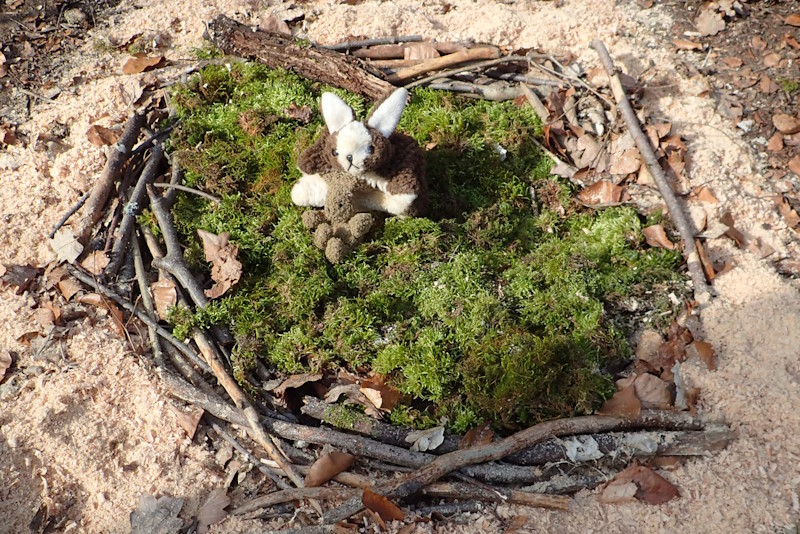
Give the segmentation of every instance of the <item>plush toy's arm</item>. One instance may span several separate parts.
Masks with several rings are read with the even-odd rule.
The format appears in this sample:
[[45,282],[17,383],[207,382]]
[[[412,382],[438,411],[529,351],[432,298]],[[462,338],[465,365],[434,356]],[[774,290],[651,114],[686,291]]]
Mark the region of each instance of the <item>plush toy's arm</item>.
[[424,154],[414,139],[402,134],[395,134],[392,139],[396,153],[394,167],[387,178],[387,192],[391,194],[406,194],[413,193],[418,195],[426,192],[425,167]]
[[325,154],[326,138],[324,134],[310,147],[301,153],[298,158],[297,165],[301,172],[308,174],[318,174],[333,170]]

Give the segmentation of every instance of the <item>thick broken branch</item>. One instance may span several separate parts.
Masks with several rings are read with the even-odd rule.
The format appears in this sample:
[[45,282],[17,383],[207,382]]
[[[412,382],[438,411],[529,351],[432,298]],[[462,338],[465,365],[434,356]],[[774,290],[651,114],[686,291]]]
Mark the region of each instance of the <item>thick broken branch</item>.
[[92,189],[84,210],[85,214],[76,227],[75,233],[81,243],[86,244],[95,225],[102,219],[105,205],[112,190],[115,182],[119,180],[125,164],[130,156],[131,150],[138,137],[145,120],[145,115],[136,112],[129,119],[126,124],[122,135],[117,143],[109,147],[109,154],[107,162],[102,174]]
[[701,261],[695,243],[696,230],[675,196],[650,143],[627,97],[609,52],[602,41],[596,40],[591,43],[591,47],[595,49],[599,55],[602,63],[610,78],[610,85],[615,98],[630,132],[664,200],[672,220],[684,243],[684,254],[695,291],[695,295],[707,298],[710,294],[710,289],[707,285]]
[[371,72],[360,59],[330,50],[294,40],[277,34],[259,31],[220,15],[208,24],[206,37],[225,53],[251,59],[255,59],[270,67],[279,67],[293,71],[305,78],[326,83],[378,100],[388,95],[394,88],[391,84],[381,79],[378,71]]

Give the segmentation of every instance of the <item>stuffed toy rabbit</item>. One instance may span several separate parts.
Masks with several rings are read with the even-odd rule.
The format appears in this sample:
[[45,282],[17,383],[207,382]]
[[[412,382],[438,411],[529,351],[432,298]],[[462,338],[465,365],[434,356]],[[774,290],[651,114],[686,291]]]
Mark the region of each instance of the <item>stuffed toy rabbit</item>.
[[356,195],[357,211],[379,211],[402,216],[418,216],[424,214],[428,204],[427,184],[425,178],[425,164],[423,152],[414,139],[395,130],[406,103],[408,92],[400,87],[378,106],[366,122],[355,121],[353,110],[340,98],[332,93],[323,93],[321,100],[321,108],[327,131],[319,140],[300,155],[297,164],[303,175],[293,187],[290,197],[297,206],[324,207],[328,186],[322,175],[334,171],[344,171],[372,187]]
[[327,258],[331,263],[339,263],[359,244],[371,229],[376,218],[370,213],[358,212],[355,203],[360,194],[371,187],[352,175],[343,171],[324,174],[323,178],[328,186],[324,210],[310,210],[303,213],[302,219],[305,226],[314,231],[314,242],[317,247],[324,251]]

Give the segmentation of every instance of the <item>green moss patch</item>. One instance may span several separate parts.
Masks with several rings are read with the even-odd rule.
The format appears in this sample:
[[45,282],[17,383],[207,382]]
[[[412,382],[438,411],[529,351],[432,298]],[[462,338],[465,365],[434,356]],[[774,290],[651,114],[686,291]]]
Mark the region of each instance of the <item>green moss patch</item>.
[[[391,218],[343,263],[331,266],[301,223],[301,209],[290,203],[289,190],[299,176],[296,157],[323,129],[317,103],[322,90],[335,90],[362,118],[371,106],[358,97],[254,64],[237,64],[229,68],[211,66],[172,95],[182,122],[171,140],[173,152],[185,167],[187,184],[222,196],[219,207],[182,192],[175,207],[176,224],[188,248],[186,254],[195,269],[206,269],[195,231],[228,232],[239,248],[245,275],[233,289],[198,314],[175,314],[176,329],[182,334],[193,325],[228,324],[239,340],[234,355],[239,380],[258,357],[286,373],[343,369],[359,374],[380,373],[405,394],[404,403],[390,415],[393,422],[423,426],[448,416],[451,429],[463,430],[488,418],[501,427],[516,428],[547,418],[590,412],[614,391],[608,366],[630,356],[624,331],[615,325],[630,323],[618,304],[633,297],[649,304],[639,312],[666,305],[664,285],[677,283],[678,253],[644,246],[640,217],[627,206],[590,212],[570,202],[571,187],[548,176],[550,164],[531,142],[541,126],[530,107],[461,98],[447,93],[424,90],[414,92],[399,127],[426,147],[432,207],[430,218]],[[314,111],[310,124],[301,124],[286,110],[308,106]],[[532,207],[530,188],[546,203]]]

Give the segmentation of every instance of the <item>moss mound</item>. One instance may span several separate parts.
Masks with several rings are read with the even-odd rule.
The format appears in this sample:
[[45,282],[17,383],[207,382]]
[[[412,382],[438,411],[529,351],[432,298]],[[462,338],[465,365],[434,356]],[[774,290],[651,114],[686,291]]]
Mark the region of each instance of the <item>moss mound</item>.
[[[380,373],[405,394],[406,403],[393,410],[392,421],[426,426],[447,414],[452,430],[463,430],[487,418],[508,429],[528,425],[541,419],[590,412],[614,391],[607,366],[630,355],[623,331],[614,326],[615,304],[630,296],[646,294],[656,284],[675,281],[678,253],[644,247],[639,216],[625,206],[592,213],[570,203],[570,187],[548,176],[549,163],[530,141],[541,125],[528,106],[463,99],[446,93],[417,89],[398,128],[416,138],[426,149],[432,206],[430,218],[390,219],[343,263],[331,266],[301,223],[301,209],[290,203],[289,190],[299,175],[294,161],[324,128],[316,105],[321,91],[334,90],[363,118],[369,105],[358,97],[254,64],[238,64],[230,68],[208,67],[188,85],[176,89],[173,97],[183,123],[172,136],[172,148],[186,169],[186,183],[222,196],[219,207],[195,196],[181,194],[175,208],[177,226],[189,247],[186,254],[195,268],[205,269],[196,229],[228,233],[239,248],[245,274],[237,286],[200,313],[175,313],[176,333],[182,336],[192,325],[229,324],[239,340],[235,353],[236,377],[242,381],[257,357],[288,373],[343,367],[354,373]],[[303,105],[314,111],[308,125],[293,118]],[[545,203],[533,210],[530,189]]]

